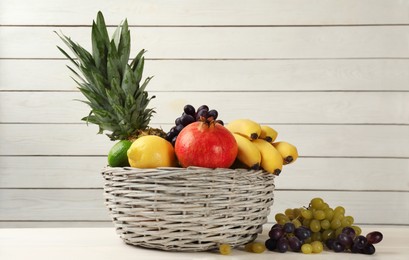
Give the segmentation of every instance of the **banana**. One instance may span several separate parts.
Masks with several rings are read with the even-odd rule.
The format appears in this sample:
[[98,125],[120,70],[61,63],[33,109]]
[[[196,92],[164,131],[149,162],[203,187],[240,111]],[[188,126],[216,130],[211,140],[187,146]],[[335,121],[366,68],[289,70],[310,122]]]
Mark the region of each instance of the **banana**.
[[256,145],[256,146],[259,150],[261,154],[261,167],[268,172],[272,173],[278,176],[281,172],[283,164],[283,158],[282,158],[280,153],[270,143],[262,139],[257,139],[252,141],[252,143]]
[[290,143],[281,141],[282,142],[279,142],[273,143],[273,146],[278,150],[282,157],[285,165],[294,162],[298,157],[298,152],[296,147]]
[[261,128],[259,124],[251,120],[247,119],[238,119],[231,121],[228,125],[227,123],[226,127],[230,132],[239,134],[249,139],[249,140],[253,140],[258,138],[261,132]]
[[248,168],[256,170],[259,169],[261,160],[261,155],[258,149],[251,141],[244,137],[238,134],[233,133],[234,138],[235,138],[238,145],[238,150],[237,159]]
[[259,137],[261,139],[263,139],[267,141],[268,142],[273,143],[276,138],[278,134],[276,130],[275,130],[269,126],[265,125],[261,125],[261,133]]

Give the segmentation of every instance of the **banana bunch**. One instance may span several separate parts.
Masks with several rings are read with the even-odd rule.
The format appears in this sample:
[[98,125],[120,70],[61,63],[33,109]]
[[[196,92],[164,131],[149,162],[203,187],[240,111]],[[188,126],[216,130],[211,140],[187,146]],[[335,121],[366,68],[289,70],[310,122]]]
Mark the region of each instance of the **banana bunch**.
[[259,169],[260,167],[266,171],[276,175],[280,174],[283,166],[292,163],[297,160],[298,156],[297,148],[293,145],[285,141],[275,142],[278,135],[277,131],[266,125],[261,125],[249,119],[236,119],[225,126],[233,135],[238,145],[238,153],[235,166],[239,167],[243,167],[251,169]]

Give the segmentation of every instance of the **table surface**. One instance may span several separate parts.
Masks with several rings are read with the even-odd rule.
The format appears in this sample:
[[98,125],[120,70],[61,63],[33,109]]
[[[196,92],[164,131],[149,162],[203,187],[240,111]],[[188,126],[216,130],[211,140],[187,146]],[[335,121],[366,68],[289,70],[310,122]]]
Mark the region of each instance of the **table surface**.
[[[151,260],[162,259],[176,260],[191,259],[203,260],[220,259],[249,259],[256,260],[271,259],[276,256],[282,259],[311,259],[318,260],[331,258],[331,260],[352,259],[372,259],[381,260],[409,259],[409,226],[362,226],[363,234],[376,230],[381,231],[384,236],[383,241],[376,245],[376,253],[372,256],[347,253],[336,253],[328,251],[313,255],[305,255],[301,253],[288,252],[283,254],[276,252],[266,251],[260,254],[250,253],[240,249],[234,249],[231,255],[227,256],[221,255],[217,252],[197,252],[191,253],[167,252],[142,248],[128,245],[123,242],[115,232],[114,228],[8,228],[0,229],[0,259],[8,260],[31,259],[96,259],[100,260],[111,259],[147,259]],[[270,225],[265,225],[263,233],[256,240],[261,242],[266,240]]]

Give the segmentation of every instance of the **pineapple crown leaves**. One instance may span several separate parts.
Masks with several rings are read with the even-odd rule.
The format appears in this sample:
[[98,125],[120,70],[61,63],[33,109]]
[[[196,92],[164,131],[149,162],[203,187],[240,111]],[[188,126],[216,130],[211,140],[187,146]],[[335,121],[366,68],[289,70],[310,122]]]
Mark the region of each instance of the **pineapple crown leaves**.
[[99,126],[99,133],[106,131],[112,132],[108,136],[112,140],[122,140],[127,139],[141,130],[146,130],[155,111],[148,108],[149,101],[156,96],[149,97],[145,89],[152,77],[146,78],[141,84],[144,65],[144,48],[139,52],[129,65],[128,62],[130,57],[131,39],[127,20],[118,25],[110,40],[102,12],[98,11],[96,21],[93,21],[91,35],[92,49],[91,53],[62,33],[55,32],[65,44],[73,52],[73,57],[62,48],[57,46],[64,56],[70,60],[74,67],[67,66],[74,75],[73,79],[79,87],[78,88],[87,101],[80,100],[88,105],[91,109],[89,115],[81,119]]

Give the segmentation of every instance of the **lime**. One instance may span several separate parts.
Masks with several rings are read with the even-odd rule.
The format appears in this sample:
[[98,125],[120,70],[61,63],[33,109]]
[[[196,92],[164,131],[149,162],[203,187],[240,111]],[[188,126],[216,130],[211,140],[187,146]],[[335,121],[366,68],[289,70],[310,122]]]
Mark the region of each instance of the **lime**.
[[176,166],[176,158],[174,150],[172,144],[163,138],[158,136],[152,135],[147,135],[137,138],[132,144],[127,153],[130,165],[136,168],[148,168],[165,167]]
[[132,142],[128,140],[122,140],[118,142],[110,149],[108,156],[108,164],[112,167],[122,167],[129,166],[128,158],[127,156],[127,152],[130,147],[132,144]]

